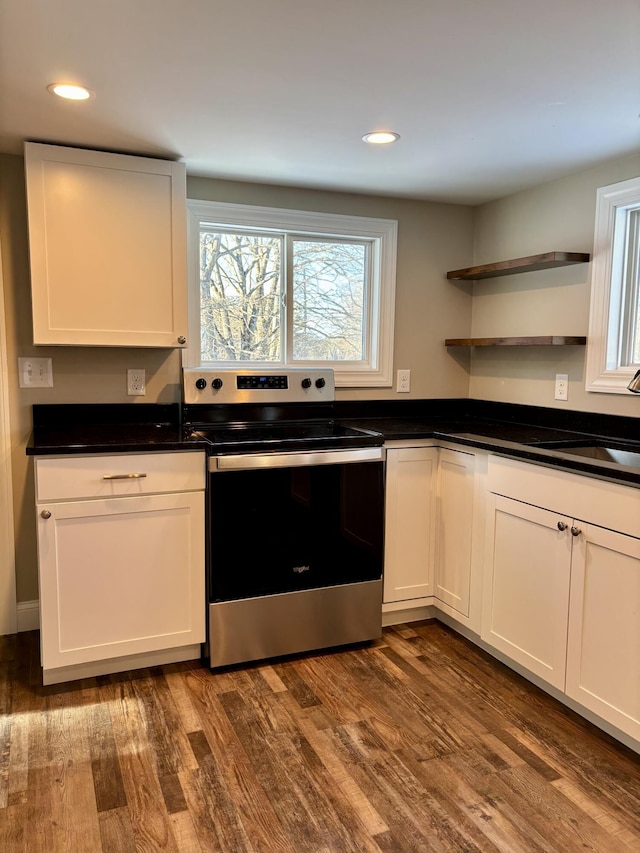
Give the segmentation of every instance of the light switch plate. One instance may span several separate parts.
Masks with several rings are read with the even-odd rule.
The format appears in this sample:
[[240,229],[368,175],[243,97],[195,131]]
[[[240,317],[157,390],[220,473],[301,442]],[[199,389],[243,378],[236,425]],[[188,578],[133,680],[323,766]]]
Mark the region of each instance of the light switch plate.
[[23,357],[18,359],[19,377],[19,387],[26,388],[49,388],[53,387],[52,358],[25,358]]

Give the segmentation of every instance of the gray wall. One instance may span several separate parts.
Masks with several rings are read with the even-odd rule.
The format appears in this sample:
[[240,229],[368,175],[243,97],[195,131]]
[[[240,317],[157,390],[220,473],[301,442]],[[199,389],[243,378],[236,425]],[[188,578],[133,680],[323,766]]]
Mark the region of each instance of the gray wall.
[[[9,378],[16,547],[17,594],[19,602],[38,598],[36,563],[33,463],[24,454],[31,427],[32,403],[132,402],[126,394],[126,367],[145,368],[148,392],[141,402],[170,402],[180,400],[180,355],[175,351],[108,348],[33,347],[32,336],[23,158],[0,154],[0,237],[2,241],[8,359],[12,370]],[[468,290],[451,287],[445,279],[446,270],[471,264],[474,210],[470,207],[217,181],[200,178],[189,178],[188,195],[194,198],[398,219],[398,249],[394,367],[412,369],[412,391],[409,397],[467,396],[469,387],[468,356],[452,357],[441,344],[445,335],[468,336],[471,326],[471,305]],[[18,356],[50,356],[53,360],[54,388],[28,391],[17,387],[17,360]],[[339,398],[396,398],[393,388],[363,390],[340,389]]]
[[[593,252],[596,188],[640,175],[640,154],[630,157],[614,160],[594,168],[554,181],[479,207],[476,212],[474,260],[479,264],[550,251]],[[589,393],[585,390],[585,347],[506,348],[475,349],[472,356],[470,394],[477,398],[640,417],[640,398],[629,395]],[[589,263],[575,266],[503,277],[474,283],[472,333],[475,337],[521,335],[587,335],[590,298]],[[565,402],[554,401],[555,373],[569,374],[569,400]]]

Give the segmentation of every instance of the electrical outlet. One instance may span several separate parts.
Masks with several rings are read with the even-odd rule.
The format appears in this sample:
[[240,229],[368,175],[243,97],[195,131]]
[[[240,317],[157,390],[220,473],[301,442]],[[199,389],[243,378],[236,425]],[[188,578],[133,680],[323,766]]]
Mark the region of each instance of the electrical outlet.
[[145,369],[127,369],[127,391],[128,395],[132,395],[141,396],[146,394],[145,375]]
[[410,375],[411,371],[408,369],[397,369],[397,385],[396,389],[398,393],[406,393],[410,392]]
[[568,380],[569,378],[567,374],[557,374],[555,378],[555,399],[564,401],[568,400]]
[[19,387],[25,388],[30,387],[50,388],[53,387],[52,358],[18,358],[19,376]]

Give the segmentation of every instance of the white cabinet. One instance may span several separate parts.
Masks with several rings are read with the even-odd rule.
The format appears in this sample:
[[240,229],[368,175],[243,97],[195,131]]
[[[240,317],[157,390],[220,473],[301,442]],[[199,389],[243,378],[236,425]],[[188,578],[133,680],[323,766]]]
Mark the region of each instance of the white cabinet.
[[438,454],[438,449],[427,447],[409,448],[388,448],[386,459],[386,494],[384,602],[390,603],[433,596],[433,570],[435,535],[435,494]]
[[388,447],[387,454],[384,603],[386,613],[435,605],[443,615],[473,631],[479,632],[481,615],[482,551],[483,535],[482,516],[484,479],[477,476],[479,470],[486,470],[486,456],[446,447]]
[[640,539],[590,525],[577,523],[581,533],[573,540],[573,552],[566,681],[566,694],[640,742]]
[[35,344],[177,347],[186,343],[187,327],[186,242],[186,180],[184,164],[168,161],[26,142],[25,147],[34,337]]
[[[489,503],[488,570],[485,578],[482,639],[555,687],[564,689],[566,655],[571,549],[570,520],[552,512],[496,495]],[[558,522],[565,529],[559,531]]]
[[475,458],[473,454],[442,448],[439,452],[437,503],[435,593],[438,600],[448,605],[456,612],[468,618],[470,611],[470,605],[474,508],[474,488]]
[[199,644],[205,640],[204,548],[204,456],[200,453],[161,453],[36,459],[36,475],[41,624],[41,651],[45,683],[199,656]]
[[481,636],[488,644],[640,743],[640,490],[624,486],[508,460],[492,460],[489,468],[490,508],[487,533],[485,588]]

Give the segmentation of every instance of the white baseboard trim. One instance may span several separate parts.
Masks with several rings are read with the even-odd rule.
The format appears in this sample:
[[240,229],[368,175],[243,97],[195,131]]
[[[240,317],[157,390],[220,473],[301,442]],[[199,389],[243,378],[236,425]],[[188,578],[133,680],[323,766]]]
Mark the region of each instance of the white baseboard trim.
[[39,600],[27,601],[18,602],[16,607],[17,619],[17,632],[23,632],[39,629]]

